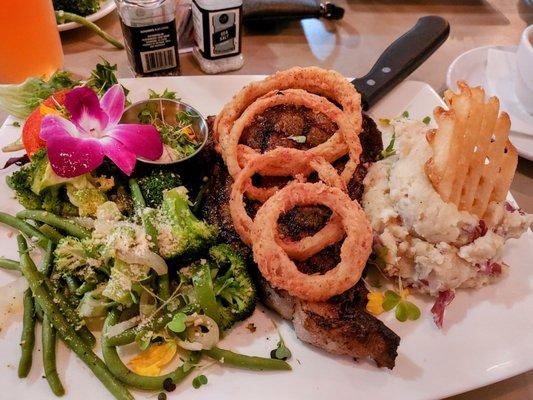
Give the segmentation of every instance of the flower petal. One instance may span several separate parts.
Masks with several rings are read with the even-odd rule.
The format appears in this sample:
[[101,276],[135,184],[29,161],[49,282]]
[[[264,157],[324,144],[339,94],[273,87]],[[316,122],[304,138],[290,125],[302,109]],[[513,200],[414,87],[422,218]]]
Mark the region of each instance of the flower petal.
[[104,95],[100,101],[100,105],[102,109],[107,115],[109,119],[108,125],[115,126],[119,121],[124,111],[125,97],[123,89],[120,84],[114,84]]
[[89,138],[79,138],[67,134],[63,135],[52,135],[46,141],[48,157],[53,170],[58,176],[70,178],[78,176],[92,171],[100,165],[103,161],[104,155],[101,144],[97,139]]
[[89,134],[93,131],[102,132],[107,127],[109,119],[107,115],[100,106],[99,100],[96,94],[92,89],[85,87],[79,87],[72,90],[66,94],[65,105],[71,116],[70,120],[81,130]]
[[136,155],[126,146],[116,139],[108,136],[100,140],[103,150],[106,156],[112,160],[123,172],[129,176],[132,172],[134,168],[136,161]]
[[152,125],[134,124],[120,124],[108,131],[107,135],[114,138],[123,144],[132,152],[141,157],[151,160],[156,160],[161,157],[163,150],[163,145],[161,137],[156,128]]
[[80,135],[76,127],[73,123],[66,119],[62,117],[57,115],[50,114],[44,117],[41,123],[40,134],[41,139],[46,141],[53,137],[62,137],[66,136],[79,137]]

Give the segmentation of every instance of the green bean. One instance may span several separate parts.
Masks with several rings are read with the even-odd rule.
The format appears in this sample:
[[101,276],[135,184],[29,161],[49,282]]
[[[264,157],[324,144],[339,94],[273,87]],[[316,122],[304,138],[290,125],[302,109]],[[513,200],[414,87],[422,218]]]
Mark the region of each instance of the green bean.
[[23,236],[19,235],[17,238],[21,262],[21,271],[28,281],[30,287],[37,302],[38,302],[60,336],[70,349],[75,352],[80,359],[84,362],[117,400],[133,400],[133,396],[110,372],[104,363],[96,355],[80,338],[75,331],[65,319],[55,304],[50,294],[42,284],[43,276],[37,270],[33,262],[28,254],[27,244]]
[[21,347],[21,356],[18,368],[18,374],[19,378],[23,378],[27,377],[31,368],[35,337],[35,313],[34,302],[31,289],[27,289],[24,294],[24,302],[23,325],[20,345]]
[[39,231],[45,235],[48,239],[55,243],[58,243],[64,236],[61,234],[54,228],[47,224],[44,224],[39,227]]
[[74,294],[76,293],[79,287],[79,286],[74,277],[70,276],[65,276],[64,278],[68,288],[69,288],[70,292]]
[[19,269],[19,262],[14,260],[8,259],[4,257],[0,257],[0,268],[6,269],[7,270],[18,271]]
[[129,180],[129,186],[133,203],[136,210],[137,211],[139,211],[146,207],[146,204],[143,196],[139,186],[137,180],[133,178]]
[[43,276],[44,285],[53,297],[55,302],[65,318],[78,334],[85,343],[92,348],[95,344],[96,340],[94,336],[87,327],[83,325],[83,321],[80,317],[76,310],[72,308],[67,299],[53,284],[47,277]]
[[64,23],[64,21],[68,21],[77,23],[84,26],[88,28],[108,42],[114,46],[119,49],[124,49],[124,45],[112,36],[103,30],[97,25],[86,18],[82,16],[72,13],[66,12],[62,10],[57,10],[59,11],[55,11],[56,19],[59,23]]
[[52,267],[53,252],[54,248],[54,244],[50,241],[49,241],[46,246],[44,255],[39,269],[42,274],[47,277],[50,275]]
[[168,274],[163,274],[165,275],[158,276],[157,282],[158,286],[158,297],[164,302],[168,300],[170,296],[170,287],[169,278]]
[[139,186],[137,180],[133,178],[129,180],[129,185],[131,194],[135,209],[138,214],[141,218],[145,231],[150,240],[152,244],[152,249],[158,250],[158,234],[157,230],[152,222],[155,217],[155,210],[146,208],[146,204]]
[[74,236],[81,239],[90,237],[91,235],[90,231],[67,219],[46,211],[40,210],[23,210],[16,214],[18,218],[34,220],[45,223],[53,227],[61,230],[72,236]]
[[122,361],[119,356],[115,346],[112,346],[107,343],[106,334],[108,328],[118,322],[119,314],[118,310],[115,309],[110,311],[104,323],[102,339],[102,354],[105,362],[111,372],[115,376],[124,383],[134,388],[146,390],[163,390],[163,384],[166,379],[171,379],[174,384],[177,384],[184,379],[187,375],[191,373],[194,367],[191,367],[187,369],[182,366],[178,367],[174,371],[164,375],[155,377],[139,375],[130,370]]
[[42,326],[42,341],[43,363],[45,376],[52,391],[57,396],[61,396],[65,394],[65,391],[57,372],[56,365],[56,334],[55,329],[50,322],[47,316],[44,316]]
[[151,321],[146,324],[128,329],[123,332],[118,334],[111,337],[106,337],[107,344],[110,346],[120,346],[129,344],[134,342],[136,337],[140,332],[144,330],[148,330],[156,332],[164,328],[173,318],[173,314],[168,312],[164,312],[163,314],[157,317],[154,317]]
[[18,230],[32,240],[36,240],[35,241],[40,248],[45,248],[49,239],[33,226],[22,220],[6,213],[0,212],[0,222],[13,228]]
[[35,314],[38,320],[41,322],[44,320],[44,315],[42,309],[38,303],[34,301],[35,309]]
[[210,270],[209,263],[198,265],[199,271],[193,277],[192,279],[196,297],[198,303],[206,315],[214,319],[219,326],[223,326],[221,318],[220,308],[216,300]]
[[82,296],[86,293],[95,289],[97,285],[95,282],[89,282],[85,281],[80,285],[75,294],[78,296]]
[[244,369],[255,370],[291,370],[291,365],[282,360],[267,358],[243,355],[227,350],[215,347],[209,350],[203,350],[202,353],[226,365],[229,365]]

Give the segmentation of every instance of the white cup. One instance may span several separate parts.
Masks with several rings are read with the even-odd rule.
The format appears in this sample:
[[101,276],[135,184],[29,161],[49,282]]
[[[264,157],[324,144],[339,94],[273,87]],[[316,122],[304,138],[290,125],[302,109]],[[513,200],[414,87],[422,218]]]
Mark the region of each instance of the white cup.
[[533,25],[529,25],[522,33],[517,52],[517,76],[515,89],[517,97],[522,106],[529,114],[533,115]]

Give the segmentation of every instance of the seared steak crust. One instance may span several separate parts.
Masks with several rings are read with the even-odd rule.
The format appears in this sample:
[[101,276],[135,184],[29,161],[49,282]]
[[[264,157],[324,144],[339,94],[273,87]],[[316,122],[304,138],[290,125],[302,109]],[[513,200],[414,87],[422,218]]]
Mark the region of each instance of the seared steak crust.
[[[396,357],[400,338],[379,320],[366,312],[366,298],[368,291],[361,280],[353,288],[327,302],[315,303],[300,300],[283,291],[273,289],[259,273],[252,259],[250,248],[243,243],[234,229],[229,209],[229,202],[232,180],[220,156],[213,152],[204,161],[203,168],[210,180],[205,193],[201,216],[208,222],[219,226],[221,239],[229,243],[248,260],[249,266],[255,270],[260,295],[264,303],[285,318],[293,321],[297,336],[302,340],[336,354],[348,355],[356,358],[367,357],[373,358],[378,366],[392,368]],[[332,135],[336,127],[316,113],[289,106],[278,106],[266,111],[263,115],[257,117],[255,122],[245,130],[241,142],[264,152],[279,145],[304,149],[308,147],[286,138],[288,132],[293,135],[310,132],[312,127],[316,128],[314,135],[322,142]],[[282,216],[278,222],[281,233],[292,240],[298,240],[321,229],[331,216],[331,211],[323,206],[296,207]],[[363,180],[367,171],[368,163],[375,161],[382,149],[381,135],[374,122],[365,115],[360,139],[363,148],[362,161],[348,186],[350,197],[360,201],[363,191]],[[335,267],[340,258],[340,243],[336,243],[297,265],[299,270],[306,273],[323,273]],[[283,179],[269,180],[256,177],[253,184],[262,185],[283,184]],[[253,202],[247,202],[248,213],[253,216],[260,204]],[[346,159],[336,161],[335,166],[341,171]]]

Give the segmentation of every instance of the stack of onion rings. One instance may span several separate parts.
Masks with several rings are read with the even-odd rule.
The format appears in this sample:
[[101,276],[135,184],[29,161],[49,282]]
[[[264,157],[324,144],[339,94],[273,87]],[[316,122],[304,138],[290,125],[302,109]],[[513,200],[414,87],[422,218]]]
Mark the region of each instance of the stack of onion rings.
[[[255,158],[249,162],[237,177],[232,187],[230,198],[230,211],[235,229],[245,243],[249,245],[253,243],[252,227],[254,223],[246,212],[243,195],[247,188],[251,187],[251,178],[255,173],[275,167],[284,169],[284,174],[296,176],[309,168],[316,170],[320,179],[325,183],[346,192],[346,186],[333,167],[322,158],[304,151],[287,148],[277,148]],[[287,242],[277,238],[278,243],[287,254],[294,259],[303,260],[315,254],[324,248],[341,240],[345,234],[340,222],[340,218],[334,214],[326,226],[314,235],[304,238],[297,242]],[[274,193],[278,191],[278,188],[271,188]]]
[[[370,225],[358,203],[350,199],[346,193],[346,187],[358,166],[361,149],[359,138],[362,122],[361,99],[354,87],[340,74],[315,67],[304,68],[296,67],[286,71],[279,72],[261,81],[252,83],[242,89],[220,112],[214,123],[214,139],[234,181],[230,198],[230,211],[235,229],[245,243],[252,246],[254,257],[263,276],[276,288],[286,289],[290,294],[309,301],[323,301],[352,287],[359,279],[371,250],[372,235]],[[336,124],[337,130],[327,141],[308,150],[299,150],[280,147],[262,154],[239,142],[244,129],[252,123],[258,114],[278,105],[292,105],[301,106],[323,114]],[[280,215],[296,206],[322,204],[332,209],[333,213],[326,225],[315,234],[295,242],[282,238],[277,230],[277,222]],[[346,236],[341,248],[341,262],[333,269],[322,275],[308,275],[299,272],[291,258],[297,260],[305,260],[329,246],[342,240]],[[256,174],[267,176],[291,176],[297,179],[281,189],[277,187],[257,187],[252,185],[252,177]],[[263,203],[253,221],[247,213],[243,195]],[[350,156],[340,176],[331,164],[346,154]],[[322,183],[302,183],[313,170],[317,172]]]
[[[357,202],[351,201],[347,194],[337,188],[331,187],[321,183],[304,183],[292,182],[274,194],[270,199],[266,201],[256,214],[252,232],[254,238],[253,245],[254,260],[257,264],[262,275],[276,288],[287,290],[289,294],[308,301],[324,301],[349,289],[359,280],[371,251],[372,239],[372,231],[365,214]],[[288,255],[277,242],[277,222],[280,215],[296,206],[323,204],[332,209],[335,214],[340,216],[342,225],[346,232],[346,237],[341,248],[341,262],[333,269],[328,271],[322,275],[310,275],[300,272]]]

